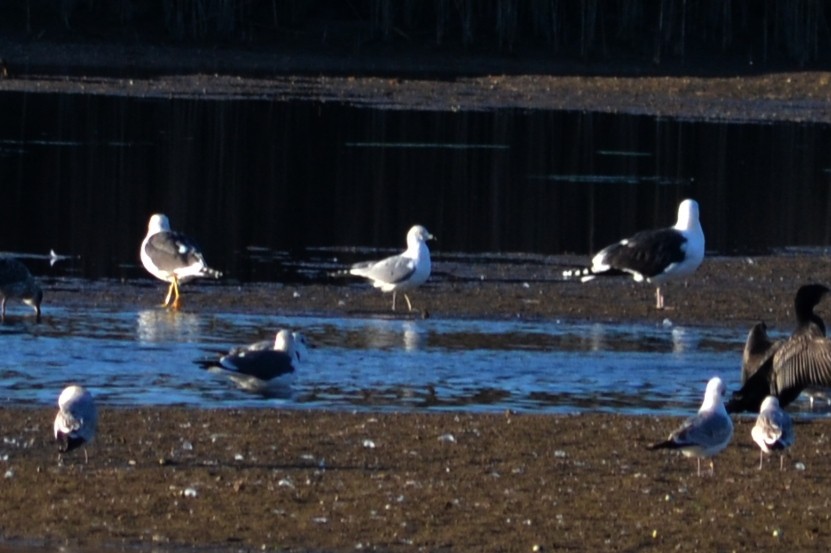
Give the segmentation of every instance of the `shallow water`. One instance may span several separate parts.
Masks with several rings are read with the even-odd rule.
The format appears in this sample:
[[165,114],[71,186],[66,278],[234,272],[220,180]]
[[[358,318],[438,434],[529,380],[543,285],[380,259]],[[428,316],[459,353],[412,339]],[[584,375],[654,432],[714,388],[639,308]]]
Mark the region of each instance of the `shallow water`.
[[[413,320],[382,318],[290,317],[212,313],[172,312],[156,308],[136,310],[89,308],[82,314],[54,306],[42,324],[34,324],[31,317],[16,317],[0,328],[4,347],[0,354],[0,401],[6,404],[53,404],[60,389],[70,382],[83,382],[106,405],[189,405],[203,407],[234,407],[278,405],[287,407],[384,410],[455,409],[474,411],[514,410],[547,413],[602,412],[683,414],[699,404],[706,380],[719,374],[731,389],[738,387],[740,352],[744,338],[731,329],[674,326],[668,321],[658,325],[580,324],[559,321]],[[238,345],[269,338],[281,327],[303,331],[313,346],[291,389],[277,397],[264,397],[237,389],[225,378],[202,370],[196,362]]]

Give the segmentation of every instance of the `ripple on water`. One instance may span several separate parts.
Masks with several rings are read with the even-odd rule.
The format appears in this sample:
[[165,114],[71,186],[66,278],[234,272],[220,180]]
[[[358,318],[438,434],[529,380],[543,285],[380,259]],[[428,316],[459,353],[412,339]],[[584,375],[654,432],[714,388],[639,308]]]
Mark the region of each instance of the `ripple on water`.
[[[281,317],[245,314],[172,312],[160,309],[126,310],[88,309],[82,318],[56,307],[44,324],[12,323],[0,328],[6,347],[0,353],[0,377],[3,383],[3,399],[7,404],[54,403],[57,391],[70,382],[84,382],[103,403],[114,405],[190,405],[204,407],[239,407],[269,404],[303,408],[338,408],[383,410],[452,409],[482,411],[510,409],[544,413],[602,412],[684,414],[698,405],[705,382],[714,375],[722,376],[731,390],[738,386],[739,355],[744,337],[729,329],[659,325],[574,324],[556,321],[415,320],[363,318]],[[289,395],[267,398],[237,390],[226,380],[201,370],[194,362],[237,345],[270,338],[281,326],[301,330],[315,347],[299,373]]]

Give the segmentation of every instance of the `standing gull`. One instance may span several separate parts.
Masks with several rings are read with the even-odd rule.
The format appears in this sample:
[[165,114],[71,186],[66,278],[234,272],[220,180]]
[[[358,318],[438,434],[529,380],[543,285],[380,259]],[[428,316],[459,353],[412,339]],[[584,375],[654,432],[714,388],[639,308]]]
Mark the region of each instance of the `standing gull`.
[[825,285],[811,284],[799,287],[793,303],[798,326],[787,340],[772,342],[767,338],[764,325],[757,324],[750,332],[746,343],[742,374],[743,386],[731,396],[726,408],[730,413],[746,411],[758,412],[765,397],[772,395],[778,399],[780,406],[784,408],[797,398],[803,390],[813,387],[831,388],[831,341],[825,337],[826,328],[822,319],[814,313],[814,308],[830,290]]
[[225,375],[237,384],[241,389],[262,393],[278,390],[286,390],[290,386],[301,361],[307,357],[307,341],[301,333],[283,329],[277,333],[274,341],[263,341],[240,347],[234,348],[217,360],[198,361],[200,365],[214,373]]
[[711,458],[711,473],[715,473],[712,457],[724,449],[730,442],[733,432],[733,423],[722,402],[722,397],[725,391],[725,387],[720,377],[714,377],[708,382],[703,402],[697,414],[687,420],[677,429],[671,433],[667,440],[651,445],[648,449],[679,449],[685,457],[697,457],[699,477],[701,457]]
[[[58,399],[59,410],[54,422],[54,435],[61,453],[66,453],[92,441],[96,432],[97,422],[97,410],[91,394],[81,386],[75,385],[70,385],[63,390]],[[89,460],[85,449],[85,460]]]
[[656,284],[656,309],[663,309],[665,304],[660,285],[667,280],[685,277],[693,274],[703,261],[705,250],[705,239],[699,219],[699,206],[695,200],[686,199],[679,205],[676,225],[672,227],[638,232],[632,236],[604,248],[593,257],[591,268],[574,271],[564,271],[564,277],[580,276],[583,283],[599,276],[615,276],[630,273],[636,282],[644,281]]
[[37,322],[41,322],[41,306],[43,294],[42,290],[25,265],[17,259],[10,257],[0,257],[0,320],[5,321],[6,303],[8,298],[19,299],[34,308]]
[[[379,261],[368,261],[355,264],[348,270],[349,274],[366,278],[372,281],[373,286],[387,292],[393,292],[392,310],[395,311],[396,301],[396,292],[413,289],[424,283],[430,275],[431,269],[430,253],[426,241],[436,239],[423,226],[417,225],[411,228],[407,235],[407,249],[401,254],[389,257]],[[408,309],[412,311],[411,301],[405,292]]]
[[769,454],[773,451],[780,451],[780,471],[784,466],[784,451],[794,443],[795,438],[792,421],[789,415],[780,408],[778,399],[773,396],[767,396],[763,402],[755,424],[751,431],[752,439],[760,446],[760,460],[759,469],[763,469],[763,459],[765,454]]
[[141,259],[144,266],[153,276],[170,284],[163,306],[178,309],[180,305],[179,283],[183,283],[198,277],[208,277],[217,278],[221,277],[222,273],[208,267],[201,252],[191,239],[183,234],[171,230],[168,218],[162,214],[155,214],[149,219],[148,232],[142,243],[140,253]]

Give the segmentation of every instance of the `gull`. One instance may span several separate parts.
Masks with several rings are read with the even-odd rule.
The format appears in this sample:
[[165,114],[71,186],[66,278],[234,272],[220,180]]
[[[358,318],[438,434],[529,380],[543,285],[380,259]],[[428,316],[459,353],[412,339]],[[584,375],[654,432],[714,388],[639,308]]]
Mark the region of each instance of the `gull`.
[[35,309],[37,323],[41,321],[41,306],[43,295],[42,290],[25,265],[17,259],[10,257],[0,257],[0,320],[5,321],[6,303],[9,298],[18,299]]
[[772,395],[777,398],[780,406],[784,408],[797,398],[804,389],[831,387],[831,341],[824,336],[826,328],[822,319],[814,313],[814,308],[830,290],[826,286],[819,284],[810,284],[799,287],[793,303],[798,326],[787,340],[771,341],[767,338],[766,329],[763,323],[756,323],[748,335],[743,361],[741,389],[734,393],[727,405],[728,412],[758,411],[765,397]]
[[712,457],[724,449],[730,442],[733,432],[733,423],[722,402],[722,397],[725,391],[725,387],[720,377],[713,377],[707,385],[703,402],[697,414],[689,418],[678,428],[670,434],[667,440],[648,446],[651,450],[666,448],[680,450],[685,457],[697,457],[698,475],[700,476],[701,458],[711,458],[711,474],[715,474]]
[[763,459],[765,454],[769,454],[773,451],[780,451],[780,471],[784,466],[784,450],[791,446],[795,440],[792,421],[789,415],[780,408],[778,399],[774,396],[767,396],[763,402],[755,424],[751,431],[751,438],[760,446],[760,460],[759,469],[763,469]]
[[[396,292],[413,289],[424,283],[430,275],[431,269],[430,253],[426,241],[436,239],[424,226],[414,225],[407,234],[407,249],[401,254],[389,257],[379,261],[368,261],[355,264],[348,270],[349,274],[366,278],[372,281],[373,286],[387,292],[393,292],[392,310],[395,311],[396,303]],[[411,312],[412,306],[409,298],[405,292],[404,297]]]
[[667,280],[686,277],[694,273],[701,264],[705,253],[705,238],[699,219],[699,206],[695,200],[686,199],[679,204],[676,224],[672,227],[642,231],[604,248],[593,257],[591,268],[564,271],[563,276],[567,278],[579,276],[582,282],[586,282],[598,276],[615,276],[629,274],[638,282],[648,282],[656,285],[656,308],[663,310],[665,306],[664,297],[661,291],[661,284]]
[[178,309],[180,305],[179,283],[183,283],[198,277],[208,277],[217,278],[221,277],[222,273],[208,267],[201,252],[192,240],[182,233],[172,231],[167,216],[160,214],[153,214],[150,219],[148,225],[148,232],[141,245],[140,254],[143,265],[153,276],[170,284],[163,306]]
[[[81,386],[75,385],[70,385],[63,390],[58,399],[59,410],[54,422],[54,435],[61,453],[66,453],[92,441],[95,435],[97,426],[97,410],[91,394]],[[89,460],[84,447],[85,462]]]
[[307,358],[307,339],[299,332],[293,332],[283,329],[276,334],[274,341],[260,341],[249,345],[234,348],[216,360],[199,361],[198,363],[211,372],[227,376],[241,388],[245,390],[262,393],[277,390],[284,390],[289,387],[301,362]]

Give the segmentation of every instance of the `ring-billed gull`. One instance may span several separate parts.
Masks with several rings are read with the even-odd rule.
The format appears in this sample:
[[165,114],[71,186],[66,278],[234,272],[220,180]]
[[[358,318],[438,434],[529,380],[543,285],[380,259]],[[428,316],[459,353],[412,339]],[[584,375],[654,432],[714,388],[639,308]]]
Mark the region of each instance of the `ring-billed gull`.
[[[426,228],[420,225],[414,225],[407,234],[407,249],[401,254],[389,257],[379,261],[368,261],[355,264],[348,270],[349,274],[366,278],[372,281],[373,286],[379,288],[384,292],[393,292],[392,311],[396,309],[396,292],[414,289],[424,283],[429,278],[431,270],[430,253],[426,241],[436,239]],[[412,305],[406,293],[404,294],[409,310],[412,311]]]
[[179,283],[183,283],[198,277],[208,277],[217,278],[221,277],[222,273],[207,266],[202,253],[192,240],[182,233],[172,231],[167,216],[160,214],[153,214],[149,221],[147,234],[142,243],[140,253],[142,262],[147,271],[157,278],[170,283],[169,289],[163,305],[178,309],[180,305]]
[[773,396],[767,396],[763,402],[755,424],[751,431],[752,438],[760,448],[760,460],[759,469],[763,469],[763,459],[765,454],[769,454],[773,451],[780,451],[780,471],[784,466],[784,450],[791,446],[795,440],[792,421],[789,415],[781,409],[777,398]]
[[679,204],[677,221],[673,227],[642,231],[604,248],[593,257],[591,267],[585,269],[564,271],[563,277],[580,277],[582,282],[586,282],[598,276],[614,276],[630,273],[636,282],[648,282],[656,285],[656,309],[664,309],[664,297],[661,291],[661,284],[668,280],[686,277],[694,273],[702,262],[705,254],[705,239],[699,218],[699,206],[695,200],[686,199]]
[[757,324],[750,332],[746,343],[742,373],[743,383],[741,389],[734,393],[727,405],[728,412],[759,411],[762,401],[769,395],[776,396],[781,407],[787,406],[798,397],[803,390],[810,387],[831,388],[831,341],[825,337],[825,325],[821,318],[814,313],[814,308],[830,290],[826,286],[818,284],[800,286],[795,297],[794,304],[797,326],[792,335],[787,340],[769,341],[763,325]]
[[0,257],[0,320],[5,320],[7,299],[19,299],[35,309],[37,323],[41,321],[41,306],[43,295],[42,290],[25,265],[17,259],[10,257]]
[[282,329],[276,335],[274,341],[261,341],[245,346],[233,348],[226,354],[215,360],[199,361],[199,364],[211,372],[228,377],[242,389],[261,393],[287,389],[293,380],[301,361],[307,358],[307,339],[299,332]]
[[722,397],[725,391],[725,387],[720,377],[714,377],[708,382],[703,402],[697,414],[684,422],[681,426],[671,433],[667,440],[651,445],[649,449],[660,449],[664,448],[680,450],[684,456],[697,458],[698,473],[700,477],[700,470],[701,458],[711,458],[711,473],[714,473],[712,457],[724,449],[730,442],[733,432],[733,423],[722,402]]
[[[66,453],[92,441],[97,429],[97,410],[92,395],[80,385],[70,385],[63,390],[58,399],[59,410],[54,421],[54,435],[61,453]],[[85,460],[89,460],[85,448]]]

